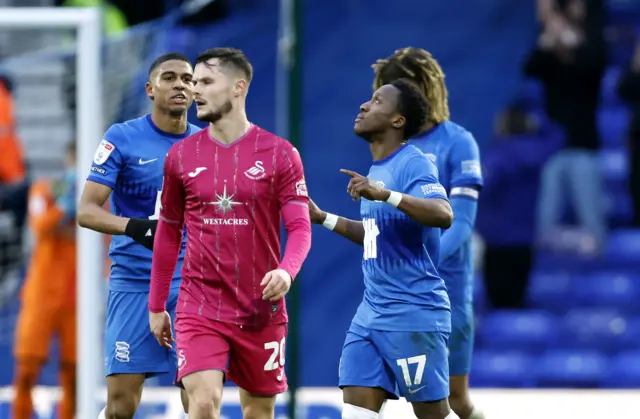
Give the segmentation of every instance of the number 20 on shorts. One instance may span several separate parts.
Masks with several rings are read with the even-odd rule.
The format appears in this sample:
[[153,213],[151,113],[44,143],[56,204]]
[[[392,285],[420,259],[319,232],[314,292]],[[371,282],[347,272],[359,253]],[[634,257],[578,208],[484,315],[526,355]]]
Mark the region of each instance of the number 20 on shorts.
[[282,338],[280,342],[275,341],[264,343],[264,349],[272,352],[271,353],[270,356],[264,366],[264,371],[271,371],[276,370],[285,365],[285,350],[286,338]]

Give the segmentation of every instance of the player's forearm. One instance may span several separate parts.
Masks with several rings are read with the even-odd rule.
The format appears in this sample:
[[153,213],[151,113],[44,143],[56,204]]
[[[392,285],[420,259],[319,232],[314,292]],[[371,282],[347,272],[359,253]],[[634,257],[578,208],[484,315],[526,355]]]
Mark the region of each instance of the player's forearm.
[[362,222],[338,216],[337,215],[325,212],[321,220],[322,225],[338,234],[359,245],[363,245],[364,237],[364,228]]
[[460,197],[452,199],[451,204],[454,215],[454,220],[451,227],[443,233],[441,238],[440,253],[440,261],[445,260],[455,253],[460,247],[470,239],[473,233],[473,228],[475,221],[477,209],[477,201]]
[[[438,198],[418,198],[405,194],[401,194],[401,199],[397,207],[401,211],[418,223],[425,226],[445,229],[450,227],[453,221],[453,211],[448,201]],[[388,202],[391,191],[387,191],[388,195],[383,200]]]
[[121,235],[125,234],[125,229],[128,222],[129,218],[120,217],[115,215],[94,203],[81,203],[78,209],[77,218],[79,226],[93,230],[101,233],[115,235]]
[[179,255],[182,239],[182,225],[159,221],[156,233],[154,245],[148,306],[148,310],[155,313],[165,311],[165,305],[169,295],[171,283]]
[[294,202],[284,206],[282,210],[282,216],[287,234],[287,240],[284,255],[279,268],[288,272],[292,279],[296,277],[300,270],[304,261],[308,255],[311,245],[311,227],[307,205],[308,204],[300,205]]

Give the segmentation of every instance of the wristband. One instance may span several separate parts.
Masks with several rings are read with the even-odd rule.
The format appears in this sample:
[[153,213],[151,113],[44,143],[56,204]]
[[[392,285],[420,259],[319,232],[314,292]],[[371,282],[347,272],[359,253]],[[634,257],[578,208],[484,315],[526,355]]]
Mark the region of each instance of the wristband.
[[330,213],[328,213],[327,212],[325,221],[322,224],[323,226],[331,231],[333,231],[338,221],[338,216],[334,214]]
[[402,194],[398,192],[392,191],[391,191],[389,196],[386,202],[393,206],[397,208],[400,204],[402,199]]

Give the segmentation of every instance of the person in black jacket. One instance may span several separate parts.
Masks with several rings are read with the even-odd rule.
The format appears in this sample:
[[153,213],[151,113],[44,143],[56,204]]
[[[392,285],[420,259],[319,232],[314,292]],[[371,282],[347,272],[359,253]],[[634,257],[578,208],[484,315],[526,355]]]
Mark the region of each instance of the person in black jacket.
[[633,56],[625,72],[621,77],[618,83],[618,95],[630,106],[632,113],[629,125],[628,136],[629,176],[629,191],[634,207],[632,224],[640,228],[640,43],[638,43]]
[[606,58],[601,25],[596,24],[599,20],[588,14],[598,15],[598,9],[588,8],[585,0],[568,0],[560,2],[558,11],[543,21],[543,28],[538,43],[525,64],[524,71],[527,76],[537,78],[543,84],[545,92],[545,110],[551,120],[559,124],[566,132],[566,147],[551,157],[543,169],[538,215],[538,234],[544,244],[555,243],[557,239],[556,230],[563,210],[565,197],[572,199],[572,206],[581,228],[581,234],[575,244],[578,250],[589,253],[597,251],[605,238],[606,230],[598,156],[599,138],[596,122],[596,112],[599,101],[601,80],[605,69]]

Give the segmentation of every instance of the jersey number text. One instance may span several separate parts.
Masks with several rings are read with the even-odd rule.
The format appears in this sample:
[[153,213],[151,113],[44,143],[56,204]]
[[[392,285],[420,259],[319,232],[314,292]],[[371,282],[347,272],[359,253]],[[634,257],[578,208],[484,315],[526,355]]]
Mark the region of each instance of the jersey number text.
[[275,341],[264,343],[264,350],[270,350],[271,354],[264,366],[264,371],[272,371],[284,366],[285,364],[285,342],[286,338],[282,338],[280,342]]
[[364,260],[373,259],[377,258],[377,237],[380,233],[380,232],[376,224],[375,219],[370,218],[366,218],[361,222],[363,222],[364,234],[363,244],[364,250]]
[[[425,366],[426,362],[426,355],[420,355],[411,357],[397,360],[397,364],[401,369],[406,386],[410,388],[415,385],[419,385],[421,384]],[[413,380],[411,378],[409,366],[414,364],[418,365]]]

